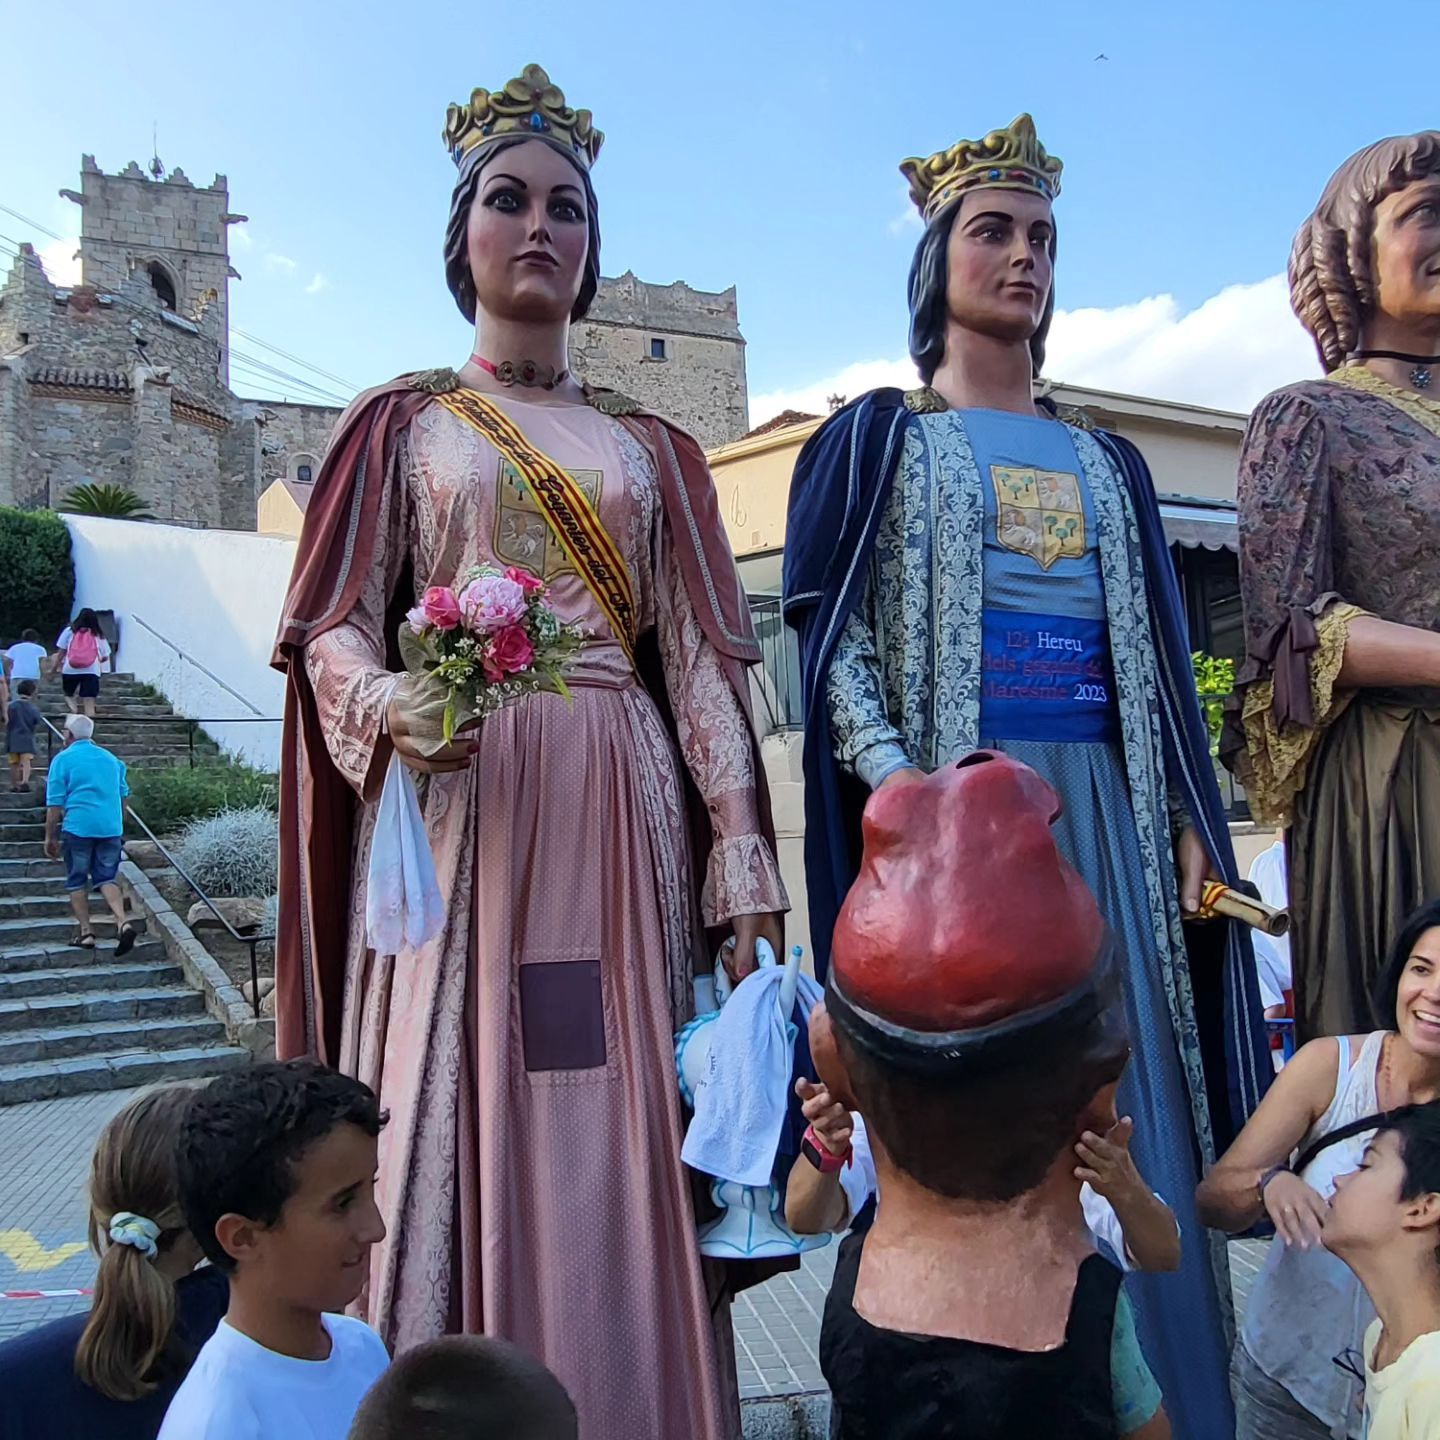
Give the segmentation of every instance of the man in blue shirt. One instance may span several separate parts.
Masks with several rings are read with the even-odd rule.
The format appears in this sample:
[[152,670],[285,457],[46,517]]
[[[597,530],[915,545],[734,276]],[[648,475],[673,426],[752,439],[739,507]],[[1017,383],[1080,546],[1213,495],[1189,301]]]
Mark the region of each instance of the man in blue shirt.
[[72,715],[66,719],[67,746],[52,762],[47,775],[45,852],[50,859],[64,858],[66,871],[65,885],[78,926],[69,943],[93,950],[96,941],[91,927],[89,891],[98,886],[119,927],[116,956],[125,956],[134,946],[139,927],[127,918],[124,900],[116,881],[122,853],[123,799],[129,793],[124,762],[93,742],[94,720],[86,715]]

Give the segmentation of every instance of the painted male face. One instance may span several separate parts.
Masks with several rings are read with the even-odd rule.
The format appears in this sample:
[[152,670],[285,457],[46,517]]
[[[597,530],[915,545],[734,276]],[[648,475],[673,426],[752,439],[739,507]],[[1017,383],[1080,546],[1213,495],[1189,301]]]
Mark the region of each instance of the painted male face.
[[961,327],[1008,341],[1029,341],[1042,323],[1053,278],[1052,246],[1054,233],[1050,201],[1039,194],[1016,190],[982,189],[969,192],[961,199],[950,233],[948,252],[947,302],[950,318]]
[[1440,926],[1424,932],[1415,943],[1397,987],[1396,1028],[1413,1050],[1428,1058],[1440,1058]]
[[267,1229],[256,1229],[254,1273],[257,1291],[263,1286],[275,1298],[287,1300],[299,1308],[338,1312],[350,1304],[364,1287],[370,1248],[384,1238],[386,1230],[374,1198],[379,1140],[347,1121],[303,1151],[293,1165],[297,1186],[283,1207],[278,1221]]
[[588,247],[588,221],[584,188],[575,167],[551,145],[537,139],[504,150],[485,166],[468,220],[467,245],[472,277],[480,310],[499,318],[526,323],[554,323],[569,317],[581,288]]
[[1405,321],[1440,318],[1440,173],[1411,183],[1376,205],[1374,225],[1374,265],[1377,309],[1389,318]]

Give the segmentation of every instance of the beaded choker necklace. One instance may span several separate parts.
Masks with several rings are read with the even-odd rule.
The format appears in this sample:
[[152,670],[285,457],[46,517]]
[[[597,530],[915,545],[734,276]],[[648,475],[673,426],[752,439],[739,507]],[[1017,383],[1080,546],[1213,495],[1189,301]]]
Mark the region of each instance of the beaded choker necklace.
[[1408,378],[1411,385],[1416,391],[1424,391],[1430,388],[1433,380],[1433,366],[1440,364],[1440,356],[1423,356],[1387,350],[1361,350],[1353,353],[1351,360],[1360,360],[1372,358],[1390,359],[1413,364]]
[[516,362],[505,360],[496,365],[477,354],[472,354],[471,361],[488,373],[504,386],[520,385],[529,388],[554,389],[568,376],[568,370],[563,368],[557,372],[550,366],[527,360]]

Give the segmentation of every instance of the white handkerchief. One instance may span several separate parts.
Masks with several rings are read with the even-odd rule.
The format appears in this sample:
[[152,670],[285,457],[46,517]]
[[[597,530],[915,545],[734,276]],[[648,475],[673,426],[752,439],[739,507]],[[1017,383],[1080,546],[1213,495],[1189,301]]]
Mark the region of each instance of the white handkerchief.
[[395,955],[403,948],[418,948],[439,934],[445,922],[445,909],[413,780],[399,757],[392,754],[382,791],[372,843],[368,873],[366,915],[368,944],[379,954]]

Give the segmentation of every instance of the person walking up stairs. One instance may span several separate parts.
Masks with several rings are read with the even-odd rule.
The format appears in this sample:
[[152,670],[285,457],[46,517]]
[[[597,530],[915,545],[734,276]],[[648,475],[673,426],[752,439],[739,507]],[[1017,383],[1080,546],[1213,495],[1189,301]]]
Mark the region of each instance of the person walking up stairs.
[[[109,907],[85,920],[96,941],[93,950],[69,944],[78,919],[62,889],[64,869],[44,856],[45,820],[44,790],[49,766],[63,753],[57,732],[65,711],[57,682],[46,681],[35,699],[51,723],[38,730],[31,794],[0,792],[0,1105],[212,1075],[249,1060],[249,1051],[228,1043],[223,1023],[207,1014],[203,995],[192,988],[158,939],[140,933],[125,956],[117,955],[118,925]],[[132,783],[138,772],[188,765],[190,753],[213,755],[217,747],[204,735],[189,739],[187,722],[128,675],[110,675],[97,721],[108,750],[123,760]]]

